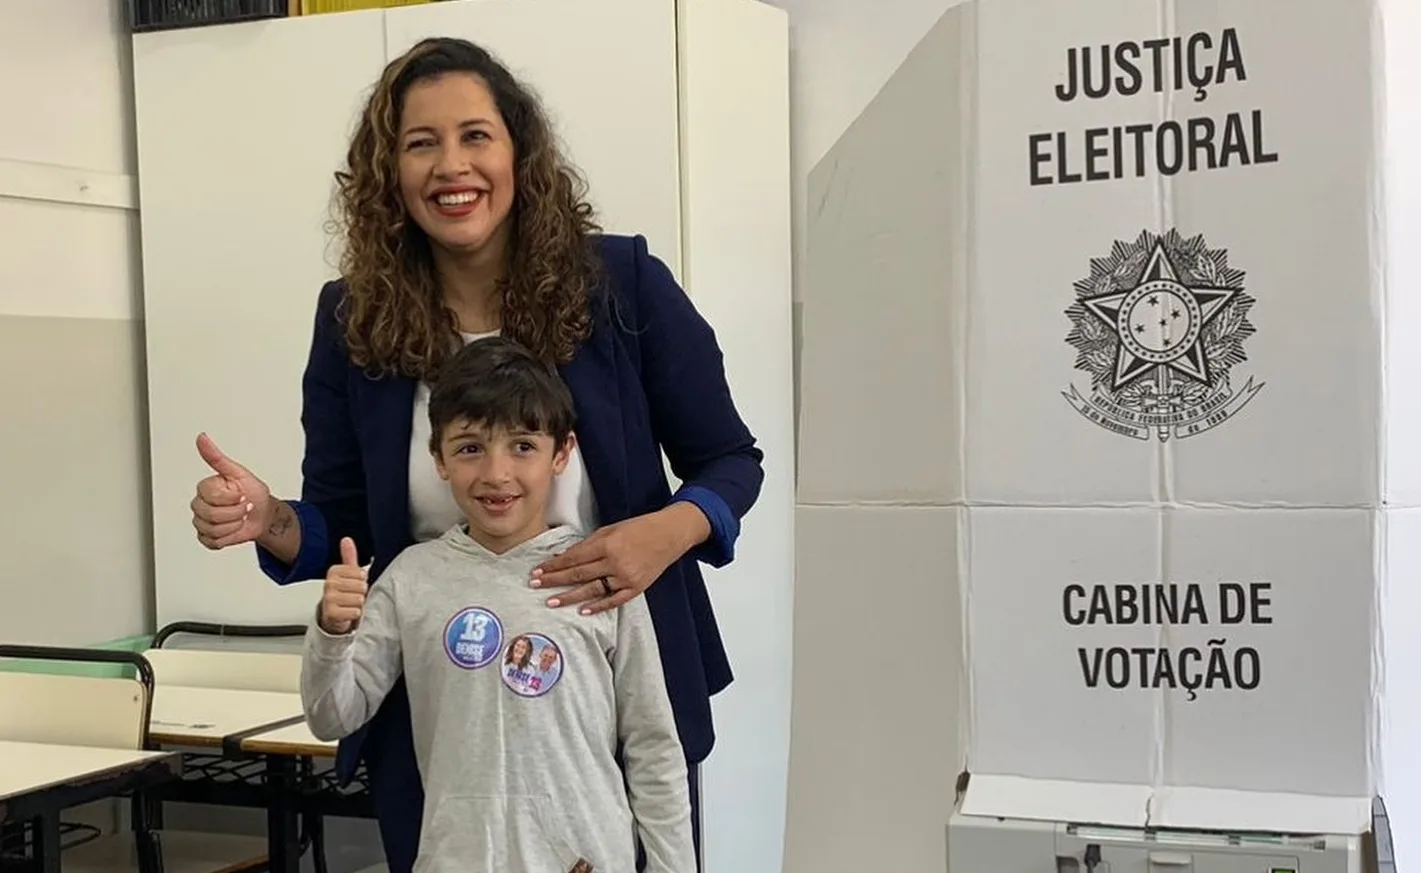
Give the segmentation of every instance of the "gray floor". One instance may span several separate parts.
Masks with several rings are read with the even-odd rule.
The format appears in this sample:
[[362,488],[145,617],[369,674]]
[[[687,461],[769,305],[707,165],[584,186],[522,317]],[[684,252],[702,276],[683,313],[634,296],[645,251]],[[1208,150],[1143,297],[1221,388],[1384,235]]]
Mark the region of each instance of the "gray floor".
[[[266,854],[264,811],[258,810],[238,810],[170,804],[165,811],[165,828],[161,833],[165,873],[207,873]],[[386,873],[379,838],[373,822],[353,819],[330,818],[326,820],[328,873]],[[64,852],[63,863],[65,873],[128,873],[137,869],[131,837],[121,831]],[[308,853],[302,864],[302,873],[315,873]]]

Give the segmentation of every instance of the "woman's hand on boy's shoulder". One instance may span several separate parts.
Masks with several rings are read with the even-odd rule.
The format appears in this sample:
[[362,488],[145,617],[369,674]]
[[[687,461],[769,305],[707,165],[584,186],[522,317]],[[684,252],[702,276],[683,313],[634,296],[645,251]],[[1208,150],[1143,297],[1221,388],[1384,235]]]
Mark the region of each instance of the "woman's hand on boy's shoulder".
[[709,527],[703,514],[694,505],[677,502],[661,510],[599,528],[592,535],[533,569],[532,586],[539,589],[572,588],[550,598],[547,604],[555,609],[580,604],[579,613],[590,615],[620,607],[645,591],[676,561],[708,535]]

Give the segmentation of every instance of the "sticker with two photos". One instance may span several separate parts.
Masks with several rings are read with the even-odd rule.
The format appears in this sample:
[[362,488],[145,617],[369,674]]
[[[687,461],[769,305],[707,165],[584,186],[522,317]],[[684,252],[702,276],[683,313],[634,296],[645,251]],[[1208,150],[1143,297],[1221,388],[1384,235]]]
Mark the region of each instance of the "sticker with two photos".
[[549,692],[561,678],[563,670],[563,654],[557,645],[549,638],[541,634],[529,633],[516,635],[508,643],[501,667],[501,676],[506,687],[515,694],[527,698],[539,697]]

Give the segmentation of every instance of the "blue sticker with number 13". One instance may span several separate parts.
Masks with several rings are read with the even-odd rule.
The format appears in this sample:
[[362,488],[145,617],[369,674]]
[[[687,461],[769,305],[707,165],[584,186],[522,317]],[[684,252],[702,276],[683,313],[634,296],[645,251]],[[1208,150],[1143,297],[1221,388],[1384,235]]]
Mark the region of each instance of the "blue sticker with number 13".
[[503,630],[500,620],[493,612],[480,607],[468,607],[453,615],[444,628],[444,647],[447,655],[454,664],[465,669],[478,669],[494,661],[500,654]]

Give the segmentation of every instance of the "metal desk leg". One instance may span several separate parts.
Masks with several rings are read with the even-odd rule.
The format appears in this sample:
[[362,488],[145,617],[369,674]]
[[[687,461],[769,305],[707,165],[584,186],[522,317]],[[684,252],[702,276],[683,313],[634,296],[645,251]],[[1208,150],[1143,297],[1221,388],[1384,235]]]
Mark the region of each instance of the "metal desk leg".
[[268,852],[270,873],[300,873],[300,836],[295,792],[297,785],[297,765],[294,757],[267,755],[268,815]]
[[32,833],[32,850],[34,857],[35,869],[43,873],[61,873],[61,857],[60,818],[57,810],[53,814],[41,816],[33,820]]
[[145,791],[139,790],[133,793],[131,800],[132,831],[135,839],[139,873],[163,873],[163,858],[155,821],[157,811],[161,809],[161,801],[157,801]]
[[310,836],[310,849],[315,873],[329,873],[326,861],[326,847],[324,825],[324,816],[318,811],[303,814],[303,819],[307,832]]

